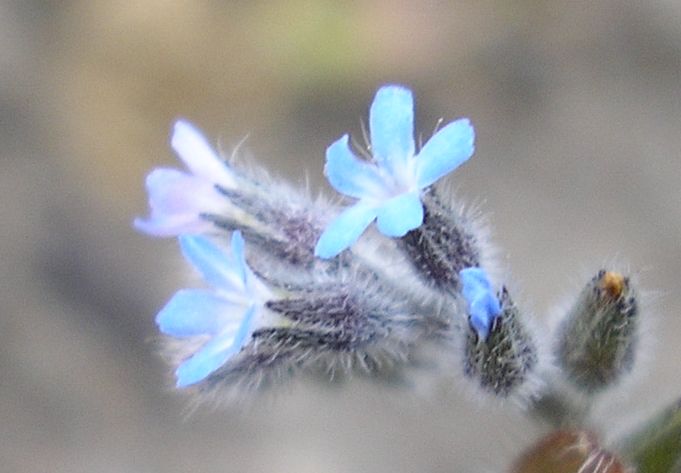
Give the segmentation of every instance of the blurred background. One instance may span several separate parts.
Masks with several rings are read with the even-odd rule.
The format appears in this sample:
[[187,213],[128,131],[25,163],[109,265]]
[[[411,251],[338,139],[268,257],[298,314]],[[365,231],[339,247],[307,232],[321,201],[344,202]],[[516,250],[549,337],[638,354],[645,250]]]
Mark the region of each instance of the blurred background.
[[657,410],[681,394],[681,181],[681,2],[672,0],[555,2],[535,0],[351,2],[313,1],[264,2],[201,0],[74,0],[61,2],[6,0],[0,2],[0,460],[2,472],[414,472],[501,472],[518,451],[542,432],[513,408],[485,405],[459,385],[425,397],[393,392],[358,382],[327,390],[297,382],[245,412],[204,408],[187,417],[187,398],[171,389],[170,370],[155,353],[153,316],[183,282],[185,266],[173,240],[154,240],[131,230],[132,218],[148,214],[143,178],[154,166],[179,166],[167,143],[171,124],[178,116],[190,119],[227,153],[247,135],[246,154],[281,177],[331,195],[322,175],[324,148],[345,131],[361,138],[361,124],[377,86],[391,81],[409,85],[415,92],[417,129],[429,137],[439,118],[471,117],[477,130],[477,155],[451,179],[463,201],[482,201],[494,224],[494,234],[524,310],[543,324],[554,305],[573,292],[604,262],[617,261],[634,272],[655,303],[643,316],[653,321],[647,360],[624,392],[604,396],[597,409],[598,428],[610,435],[634,419]]

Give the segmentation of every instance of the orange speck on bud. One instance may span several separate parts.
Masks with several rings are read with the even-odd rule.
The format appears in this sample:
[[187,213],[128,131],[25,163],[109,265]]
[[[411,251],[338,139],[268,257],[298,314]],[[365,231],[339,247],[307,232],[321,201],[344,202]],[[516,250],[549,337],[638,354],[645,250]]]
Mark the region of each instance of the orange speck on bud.
[[610,271],[606,271],[601,278],[600,283],[601,289],[605,291],[610,298],[614,299],[618,299],[622,294],[625,288],[626,283],[626,279],[621,273]]

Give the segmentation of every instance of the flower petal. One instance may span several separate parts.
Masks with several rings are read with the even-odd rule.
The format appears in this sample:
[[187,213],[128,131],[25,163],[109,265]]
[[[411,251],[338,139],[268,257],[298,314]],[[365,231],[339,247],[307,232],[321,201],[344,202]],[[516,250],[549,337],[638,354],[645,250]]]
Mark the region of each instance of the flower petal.
[[176,370],[177,384],[178,388],[189,386],[203,380],[221,367],[234,355],[240,351],[251,331],[252,320],[255,313],[255,306],[251,306],[244,315],[243,321],[237,330],[226,330],[208,342],[195,354],[190,358],[184,361]]
[[243,278],[243,271],[240,267],[240,263],[233,258],[228,256],[218,247],[212,243],[206,238],[201,236],[187,235],[180,235],[179,240],[184,256],[189,261],[201,272],[204,278],[213,285],[221,290],[231,293],[237,296],[244,295],[246,290]]
[[325,174],[329,182],[337,191],[349,196],[357,198],[362,198],[376,193],[373,189],[380,189],[383,185],[376,166],[367,162],[358,159],[350,149],[348,143],[348,135],[345,135],[339,139],[327,148],[326,157]]
[[413,99],[411,91],[403,87],[394,85],[380,88],[376,94],[370,109],[370,134],[372,154],[378,164],[385,167],[390,171],[402,166],[414,155],[415,147],[413,135],[414,131],[413,120],[414,111]]
[[176,169],[158,168],[149,173],[146,179],[146,184],[150,206],[155,210],[159,210],[165,213],[180,213],[209,211],[216,207],[215,203],[220,197],[212,184],[202,179],[187,174]]
[[[177,292],[159,313],[156,317],[156,323],[162,333],[176,337],[188,337],[207,334],[213,335],[224,330],[232,324],[235,330],[239,326],[239,322],[244,310],[244,306],[230,302],[217,296],[213,292],[202,290],[184,289]],[[239,319],[233,321],[235,314]]]
[[484,270],[478,267],[471,267],[460,271],[459,274],[462,287],[462,293],[469,306],[470,323],[482,339],[486,339],[494,319],[500,314],[501,308],[498,299],[494,293],[490,283]]
[[423,188],[428,186],[455,169],[471,157],[474,151],[474,130],[468,119],[461,119],[453,122],[438,131],[422,148],[416,160],[417,164],[418,187]]
[[171,140],[171,145],[180,158],[191,171],[195,175],[221,185],[226,188],[233,188],[237,185],[234,177],[226,162],[218,157],[203,135],[191,124],[183,120],[179,120],[175,123]]
[[376,207],[359,201],[357,204],[346,209],[334,220],[330,223],[320,237],[315,247],[315,255],[323,259],[327,259],[332,258],[351,246],[359,237],[376,217]]
[[211,225],[199,216],[205,212],[218,212],[221,208],[223,201],[217,193],[212,185],[204,180],[174,169],[159,168],[154,170],[147,176],[146,183],[151,211],[151,215],[148,220],[136,219],[134,225],[138,230],[157,236],[175,236],[181,233],[199,233]]
[[423,206],[417,191],[400,195],[391,199],[378,209],[377,218],[377,226],[380,232],[389,237],[399,237],[404,236],[407,232],[420,226],[423,222],[424,215]]

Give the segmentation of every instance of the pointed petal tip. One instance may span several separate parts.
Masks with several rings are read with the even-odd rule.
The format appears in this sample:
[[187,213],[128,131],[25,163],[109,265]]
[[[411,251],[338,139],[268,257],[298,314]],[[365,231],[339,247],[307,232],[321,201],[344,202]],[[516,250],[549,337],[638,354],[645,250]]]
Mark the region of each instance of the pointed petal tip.
[[[330,248],[328,244],[320,237],[320,239],[315,246],[314,251],[314,256],[318,258],[326,260],[331,259],[337,256],[342,250],[338,251],[335,249]],[[324,236],[322,233],[322,237]]]
[[175,372],[176,378],[176,388],[184,388],[198,383],[209,377],[218,367],[212,366],[211,360],[204,360],[200,350],[199,352],[179,365]]
[[192,376],[182,371],[181,372],[182,365],[175,371],[176,378],[176,382],[175,386],[179,389],[185,388],[195,384],[202,380],[204,378],[197,378],[196,376]]
[[334,155],[334,151],[341,147],[349,147],[349,134],[344,134],[327,147],[326,152],[326,158],[327,160]]
[[174,123],[171,139],[171,146],[179,157],[191,171],[194,175],[202,178],[210,182],[215,182],[229,188],[236,187],[236,181],[227,163],[222,159],[218,155],[201,131],[187,121],[180,119]]
[[242,234],[241,230],[235,230],[232,234],[231,242],[232,248],[235,253],[242,253],[245,245],[245,241]]
[[138,217],[133,220],[132,226],[135,230],[150,236],[159,237],[173,237],[177,234],[174,227],[170,225],[166,225],[152,218],[148,219]]

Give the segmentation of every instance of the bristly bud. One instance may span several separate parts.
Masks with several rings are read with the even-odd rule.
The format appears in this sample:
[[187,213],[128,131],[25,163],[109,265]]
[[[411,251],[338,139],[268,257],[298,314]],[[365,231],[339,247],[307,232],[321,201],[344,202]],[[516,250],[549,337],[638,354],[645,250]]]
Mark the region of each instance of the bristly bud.
[[[283,270],[289,274],[291,267],[310,270],[316,264],[322,263],[314,256],[313,250],[316,242],[322,231],[320,215],[322,210],[314,207],[295,192],[280,184],[269,189],[255,194],[227,189],[216,184],[216,189],[233,205],[243,211],[252,218],[253,224],[249,225],[239,222],[233,222],[223,214],[204,214],[203,217],[229,232],[239,228],[251,244],[258,248],[251,261],[259,272],[273,273],[272,265],[289,265]],[[258,264],[264,258],[266,262]]]
[[372,296],[370,288],[353,283],[314,288],[285,298],[271,300],[264,305],[267,310],[288,322],[277,326],[263,327],[253,332],[251,341],[234,360],[207,379],[206,387],[238,383],[250,388],[285,377],[295,371],[302,369],[313,372],[322,372],[328,377],[353,373],[375,374],[389,372],[406,359],[408,350],[420,334],[418,317],[410,314],[400,302],[386,302],[387,298]]
[[423,195],[424,211],[424,220],[421,226],[407,233],[401,240],[404,249],[414,267],[427,283],[451,294],[458,294],[460,288],[459,273],[463,268],[480,266],[481,251],[477,240],[466,217],[441,201],[435,190],[431,188]]
[[592,279],[581,292],[559,328],[555,351],[557,360],[567,378],[579,388],[589,393],[596,392],[616,382],[632,368],[637,344],[638,305],[635,291],[628,278],[617,272],[601,270]]
[[[477,381],[483,389],[501,397],[507,397],[527,381],[538,360],[537,349],[529,333],[521,323],[519,310],[512,301],[505,287],[496,297],[500,310],[497,315],[488,317],[488,332],[480,330],[470,314],[468,328],[465,333],[464,362],[464,374]],[[469,313],[473,312],[471,306]],[[466,277],[462,274],[462,280]]]

